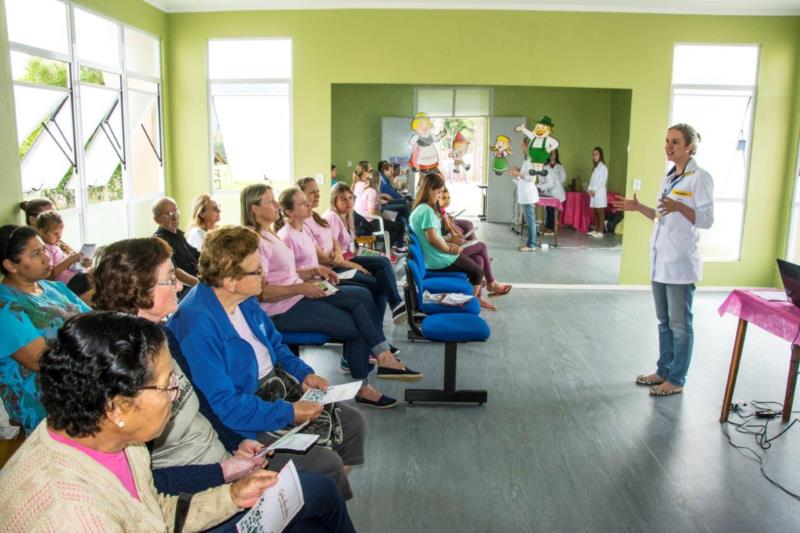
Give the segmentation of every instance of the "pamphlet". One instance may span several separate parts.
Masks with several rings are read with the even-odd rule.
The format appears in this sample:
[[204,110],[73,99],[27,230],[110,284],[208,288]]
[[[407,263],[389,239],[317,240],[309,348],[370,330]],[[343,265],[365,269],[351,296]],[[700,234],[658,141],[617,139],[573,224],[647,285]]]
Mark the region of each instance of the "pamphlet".
[[381,256],[382,254],[380,252],[363,246],[358,248],[358,250],[356,254],[358,256]]
[[465,240],[474,235],[475,231],[476,231],[474,227],[462,236]]
[[348,280],[353,278],[356,274],[358,272],[357,269],[350,269],[343,272],[337,273],[338,276],[340,280]]
[[397,217],[398,213],[397,211],[389,210],[383,210],[382,213],[382,218],[385,220],[391,221],[395,221]]
[[[304,452],[314,444],[319,439],[318,435],[306,434],[298,433],[308,425],[310,421],[306,421],[293,428],[271,444],[262,448],[259,452],[256,453],[256,457],[262,457],[268,454],[268,452],[275,450],[283,450]],[[296,436],[302,436],[298,439],[295,439]]]
[[325,296],[333,295],[338,292],[338,289],[326,280],[318,280],[313,282],[324,292]]
[[277,483],[265,490],[257,503],[237,524],[237,530],[241,533],[277,533],[282,532],[304,505],[302,490],[295,466],[290,460],[279,473]]
[[481,241],[475,240],[470,240],[472,241],[467,241],[465,242],[461,245],[459,247],[460,250],[463,250]]
[[355,381],[346,384],[331,386],[325,390],[319,389],[310,389],[302,396],[301,400],[319,403],[324,405],[331,403],[353,399],[362,385],[362,381]]
[[424,290],[423,295],[423,303],[432,303],[450,306],[462,306],[475,296],[459,293],[442,293],[434,294]]
[[69,269],[75,272],[82,272],[86,270],[82,263],[85,260],[90,260],[94,257],[96,250],[96,244],[90,243],[88,244],[83,244],[79,252],[81,255],[81,261],[79,261],[70,265]]

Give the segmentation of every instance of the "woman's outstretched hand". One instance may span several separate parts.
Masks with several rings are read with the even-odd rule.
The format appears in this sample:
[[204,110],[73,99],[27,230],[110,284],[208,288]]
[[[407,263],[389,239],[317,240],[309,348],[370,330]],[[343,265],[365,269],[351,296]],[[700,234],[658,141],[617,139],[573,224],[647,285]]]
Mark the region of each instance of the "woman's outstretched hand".
[[636,196],[635,192],[632,199],[625,198],[614,200],[611,202],[614,207],[621,210],[628,211],[638,211],[641,204],[639,203],[637,195]]

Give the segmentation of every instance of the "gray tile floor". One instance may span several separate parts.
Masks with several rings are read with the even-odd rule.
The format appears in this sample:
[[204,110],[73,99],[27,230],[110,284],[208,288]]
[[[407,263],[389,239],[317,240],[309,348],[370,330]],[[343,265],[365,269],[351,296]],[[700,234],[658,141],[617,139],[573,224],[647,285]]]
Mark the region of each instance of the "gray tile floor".
[[[726,294],[702,292],[695,298],[695,350],[685,394],[657,400],[632,382],[636,374],[654,370],[657,348],[656,322],[650,293],[643,291],[535,289],[517,289],[497,300],[499,311],[483,314],[493,330],[489,342],[463,345],[459,349],[459,386],[489,389],[489,404],[482,406],[403,405],[390,411],[363,410],[369,424],[366,464],[353,470],[350,478],[357,496],[348,504],[356,526],[363,532],[651,531],[784,532],[800,530],[800,503],[777,490],[760,476],[757,465],[730,447],[717,422],[736,325],[732,316],[720,318],[716,311]],[[751,326],[735,399],[782,401],[789,358],[789,344]],[[800,427],[794,427],[765,454],[767,473],[796,492],[800,492]],[[409,365],[426,373],[424,384],[441,385],[443,345],[405,341],[405,328],[388,325],[386,331]],[[338,355],[335,347],[304,350],[303,357],[336,383],[349,380],[337,371]],[[508,243],[498,245],[492,241],[497,273],[509,281],[512,272],[525,272],[520,255],[502,255]],[[405,384],[373,380],[381,391],[401,399]],[[736,435],[736,443],[753,446],[752,438]]]
[[575,231],[572,227],[565,227],[560,230],[558,248],[552,247],[553,236],[540,237],[540,242],[551,244],[548,250],[540,249],[533,253],[521,253],[516,248],[524,243],[525,239],[511,232],[511,225],[484,222],[479,224],[477,233],[484,242],[489,243],[489,252],[494,259],[493,264],[495,276],[501,281],[515,283],[564,284],[619,284],[622,237],[607,233],[601,240]]

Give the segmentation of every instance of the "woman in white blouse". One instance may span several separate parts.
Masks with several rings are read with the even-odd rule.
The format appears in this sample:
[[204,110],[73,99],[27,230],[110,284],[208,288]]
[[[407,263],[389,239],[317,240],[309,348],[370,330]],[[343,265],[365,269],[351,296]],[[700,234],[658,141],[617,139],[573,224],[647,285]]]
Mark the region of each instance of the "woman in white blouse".
[[[558,148],[549,153],[549,161],[544,167],[548,172],[546,176],[540,177],[539,187],[544,195],[556,198],[562,203],[566,200],[566,193],[564,187],[566,180],[566,172],[559,159]],[[545,227],[553,230],[553,224],[555,213],[555,208],[547,206]]]
[[218,203],[208,194],[203,194],[194,199],[192,207],[192,223],[186,234],[186,240],[191,246],[200,251],[204,240],[208,232],[212,230],[220,220],[220,216],[221,210]]
[[589,232],[589,235],[596,238],[602,238],[605,231],[605,209],[607,206],[607,190],[608,170],[605,164],[603,152],[602,148],[598,146],[593,149],[592,156],[593,168],[588,188],[588,192],[590,196],[590,207],[594,210],[595,228],[594,232]]

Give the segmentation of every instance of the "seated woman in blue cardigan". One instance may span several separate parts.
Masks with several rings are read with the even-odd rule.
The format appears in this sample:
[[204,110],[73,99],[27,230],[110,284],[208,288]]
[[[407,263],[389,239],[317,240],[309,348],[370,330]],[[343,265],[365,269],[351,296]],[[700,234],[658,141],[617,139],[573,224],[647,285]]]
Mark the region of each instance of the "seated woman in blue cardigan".
[[[277,364],[307,388],[327,388],[327,380],[315,374],[313,369],[292,354],[257,300],[262,291],[262,269],[258,250],[259,240],[258,233],[243,227],[228,226],[208,234],[199,261],[199,283],[183,300],[167,326],[174,334],[187,361],[193,385],[207,399],[211,412],[206,414],[211,420],[247,438],[255,438],[265,443],[273,439],[266,433],[319,417],[323,406],[314,402],[265,401],[256,394],[262,383]],[[334,478],[346,500],[353,496],[346,476],[351,466],[364,463],[365,422],[361,414],[351,407],[340,405],[343,436],[342,443],[331,448],[316,446],[304,455],[278,453],[270,461],[270,467],[278,469],[291,459],[302,470],[328,474]]]

